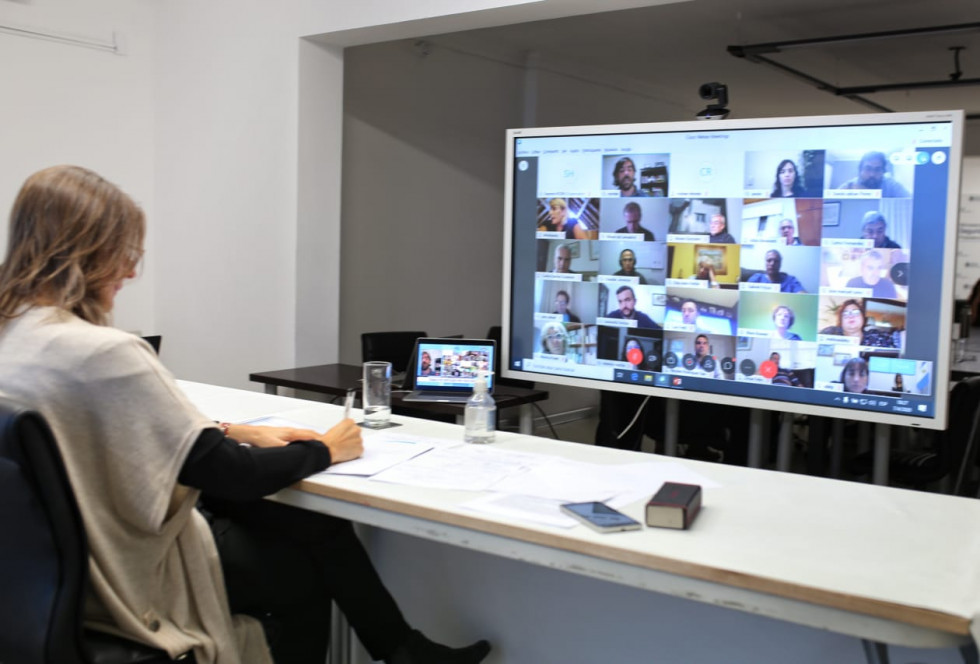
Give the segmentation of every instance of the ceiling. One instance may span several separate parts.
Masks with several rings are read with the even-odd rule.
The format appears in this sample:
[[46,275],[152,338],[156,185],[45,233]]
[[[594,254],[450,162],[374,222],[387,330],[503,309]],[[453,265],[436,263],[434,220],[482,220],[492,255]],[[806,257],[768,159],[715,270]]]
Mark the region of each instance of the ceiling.
[[[693,0],[674,4],[484,29],[431,37],[432,46],[477,51],[520,61],[529,51],[537,54],[542,65],[628,83],[675,105],[680,113],[694,113],[705,105],[696,92],[702,82],[717,81],[727,84],[732,117],[866,112],[873,109],[828,93],[768,66],[729,55],[728,46],[754,44],[980,22],[980,0]],[[962,46],[960,65],[963,79],[980,79],[980,29],[968,32],[884,39],[792,49],[771,55],[772,59],[838,87],[946,80],[954,70],[954,55],[949,47]],[[980,85],[883,92],[865,95],[867,99],[895,111],[962,109],[980,117]]]

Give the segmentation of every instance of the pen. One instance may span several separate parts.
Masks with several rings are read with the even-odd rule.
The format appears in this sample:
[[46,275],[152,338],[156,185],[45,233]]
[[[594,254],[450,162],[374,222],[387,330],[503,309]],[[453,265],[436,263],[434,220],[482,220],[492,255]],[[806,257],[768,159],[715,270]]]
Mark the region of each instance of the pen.
[[352,389],[348,389],[345,399],[344,406],[344,419],[349,419],[351,416],[351,410],[353,405],[355,393],[355,389],[351,388]]

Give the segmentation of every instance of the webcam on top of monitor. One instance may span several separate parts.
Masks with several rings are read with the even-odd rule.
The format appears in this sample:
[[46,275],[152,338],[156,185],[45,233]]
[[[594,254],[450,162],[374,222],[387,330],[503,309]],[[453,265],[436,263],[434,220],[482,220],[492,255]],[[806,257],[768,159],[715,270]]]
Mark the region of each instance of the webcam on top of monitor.
[[728,100],[727,85],[717,82],[703,83],[699,88],[699,95],[702,99],[709,100],[715,100],[715,103],[709,103],[706,108],[696,114],[696,118],[700,120],[727,119],[731,111],[726,107]]

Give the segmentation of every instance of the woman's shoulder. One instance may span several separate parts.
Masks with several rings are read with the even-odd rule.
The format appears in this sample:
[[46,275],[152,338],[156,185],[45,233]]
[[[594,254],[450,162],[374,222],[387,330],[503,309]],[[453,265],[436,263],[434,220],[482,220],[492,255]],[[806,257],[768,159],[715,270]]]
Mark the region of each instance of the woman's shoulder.
[[84,362],[94,356],[130,352],[139,352],[146,344],[134,334],[111,327],[92,324],[58,307],[34,307],[9,323],[12,336],[31,339],[31,345],[43,353],[47,362]]

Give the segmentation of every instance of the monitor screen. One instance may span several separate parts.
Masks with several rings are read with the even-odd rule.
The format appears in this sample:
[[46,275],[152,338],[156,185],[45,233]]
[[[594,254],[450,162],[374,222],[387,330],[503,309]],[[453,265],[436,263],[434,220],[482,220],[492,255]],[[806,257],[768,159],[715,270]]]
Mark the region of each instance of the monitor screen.
[[954,262],[963,115],[959,111],[508,130],[507,151],[503,371],[505,377],[803,413],[933,428],[945,428],[949,370]]
[[456,391],[468,393],[473,391],[477,379],[481,372],[485,372],[488,390],[492,391],[495,342],[491,340],[480,340],[445,338],[421,338],[417,341],[414,386],[416,390],[434,390],[442,392]]

